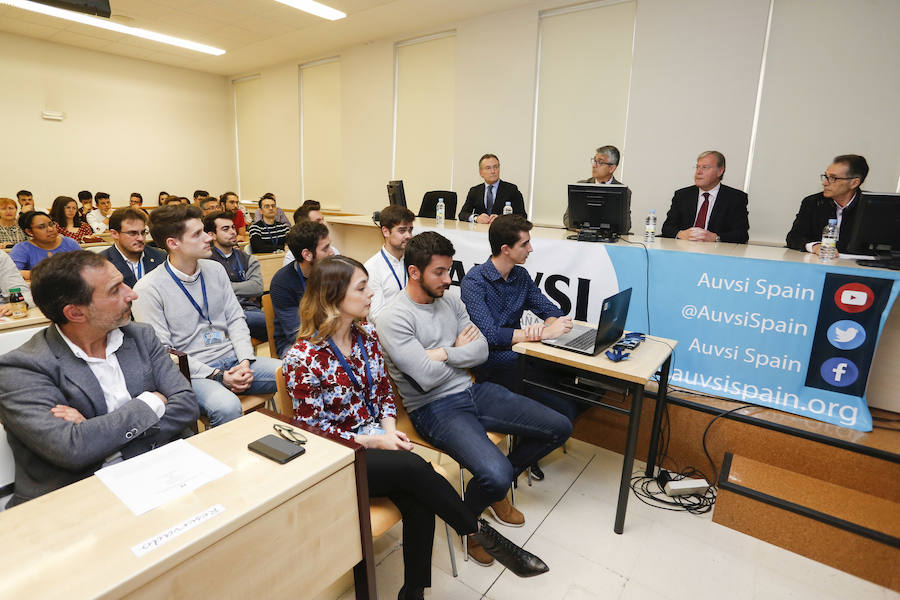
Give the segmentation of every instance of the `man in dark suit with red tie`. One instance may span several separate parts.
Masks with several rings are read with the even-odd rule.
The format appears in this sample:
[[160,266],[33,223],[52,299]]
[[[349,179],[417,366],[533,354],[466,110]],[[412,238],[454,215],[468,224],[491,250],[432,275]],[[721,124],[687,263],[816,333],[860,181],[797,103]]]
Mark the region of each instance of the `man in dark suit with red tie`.
[[725,169],[725,156],[717,151],[706,151],[698,156],[694,178],[695,185],[677,190],[674,195],[662,229],[662,236],[692,241],[745,243],[749,240],[748,199],[746,192],[721,184]]
[[511,205],[513,213],[527,218],[522,194],[514,184],[500,180],[500,162],[495,154],[484,154],[479,161],[479,173],[485,183],[472,187],[469,191],[465,202],[458,216],[460,221],[471,221],[485,224],[489,224],[498,216],[503,214],[503,209],[508,201]]

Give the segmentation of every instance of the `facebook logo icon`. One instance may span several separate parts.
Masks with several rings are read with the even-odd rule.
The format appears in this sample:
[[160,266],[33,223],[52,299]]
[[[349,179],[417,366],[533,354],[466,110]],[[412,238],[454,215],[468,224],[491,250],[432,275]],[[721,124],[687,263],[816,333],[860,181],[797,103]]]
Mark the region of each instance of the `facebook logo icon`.
[[857,380],[859,374],[857,366],[851,361],[842,357],[837,357],[826,360],[823,364],[820,370],[820,374],[825,381],[833,386],[844,387],[851,385]]

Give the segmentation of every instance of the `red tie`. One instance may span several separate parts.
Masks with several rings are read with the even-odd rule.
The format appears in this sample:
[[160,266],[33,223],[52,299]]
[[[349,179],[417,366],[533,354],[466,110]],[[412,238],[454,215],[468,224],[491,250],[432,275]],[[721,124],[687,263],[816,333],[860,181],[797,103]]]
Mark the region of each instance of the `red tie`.
[[704,200],[698,212],[694,226],[700,228],[705,229],[706,224],[706,220],[709,207],[709,198],[710,194],[707,192],[703,192]]

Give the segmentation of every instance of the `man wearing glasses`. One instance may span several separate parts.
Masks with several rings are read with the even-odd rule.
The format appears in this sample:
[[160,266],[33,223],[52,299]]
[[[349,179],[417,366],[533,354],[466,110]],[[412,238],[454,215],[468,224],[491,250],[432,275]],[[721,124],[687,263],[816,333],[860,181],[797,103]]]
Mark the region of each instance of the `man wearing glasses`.
[[497,156],[489,153],[482,156],[478,163],[480,175],[485,182],[470,188],[464,204],[458,216],[459,220],[488,224],[492,222],[497,216],[502,215],[506,202],[510,203],[513,213],[527,218],[523,197],[517,186],[509,182],[500,180],[500,164]]
[[786,245],[792,249],[818,254],[823,230],[829,219],[837,219],[838,238],[837,247],[839,253],[846,252],[846,237],[841,238],[840,230],[849,231],[852,227],[856,208],[861,192],[860,187],[868,174],[869,168],[865,157],[849,154],[835,157],[832,163],[820,177],[823,187],[823,191],[804,198],[791,228],[786,237]]
[[695,168],[694,179],[695,185],[677,190],[674,195],[662,229],[662,236],[692,241],[707,242],[716,242],[747,243],[749,238],[748,197],[744,191],[721,184],[726,168],[724,155],[717,151],[705,151],[699,155]]
[[147,216],[140,208],[122,208],[114,211],[110,217],[109,224],[110,233],[114,240],[114,244],[101,253],[122,273],[126,285],[133,287],[139,279],[165,262],[167,256],[164,251],[145,245],[145,235]]
[[[606,145],[596,149],[595,154],[591,159],[592,171],[592,176],[586,179],[577,181],[577,183],[609,184],[616,185],[621,185],[620,181],[616,180],[613,174],[617,168],[620,160],[620,151],[614,146],[610,145]],[[572,228],[569,219],[568,206],[563,216],[563,223],[567,229]],[[630,199],[630,189],[629,191],[629,201]]]

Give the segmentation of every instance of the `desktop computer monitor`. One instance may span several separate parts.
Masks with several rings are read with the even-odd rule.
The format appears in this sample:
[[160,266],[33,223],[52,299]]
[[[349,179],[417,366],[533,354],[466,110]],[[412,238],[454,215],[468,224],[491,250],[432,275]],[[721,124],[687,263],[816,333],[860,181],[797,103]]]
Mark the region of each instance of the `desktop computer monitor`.
[[876,260],[857,260],[860,265],[877,266],[900,270],[900,193],[862,193],[857,201],[855,220],[849,232],[845,251],[850,254],[876,254]]
[[402,180],[389,181],[387,185],[387,190],[389,198],[389,205],[397,205],[405,207],[407,206],[406,201],[403,183]]
[[625,185],[611,184],[568,184],[568,205],[571,227],[580,229],[579,240],[588,235],[597,241],[613,241],[621,235],[629,233],[631,228],[630,199],[630,191]]

